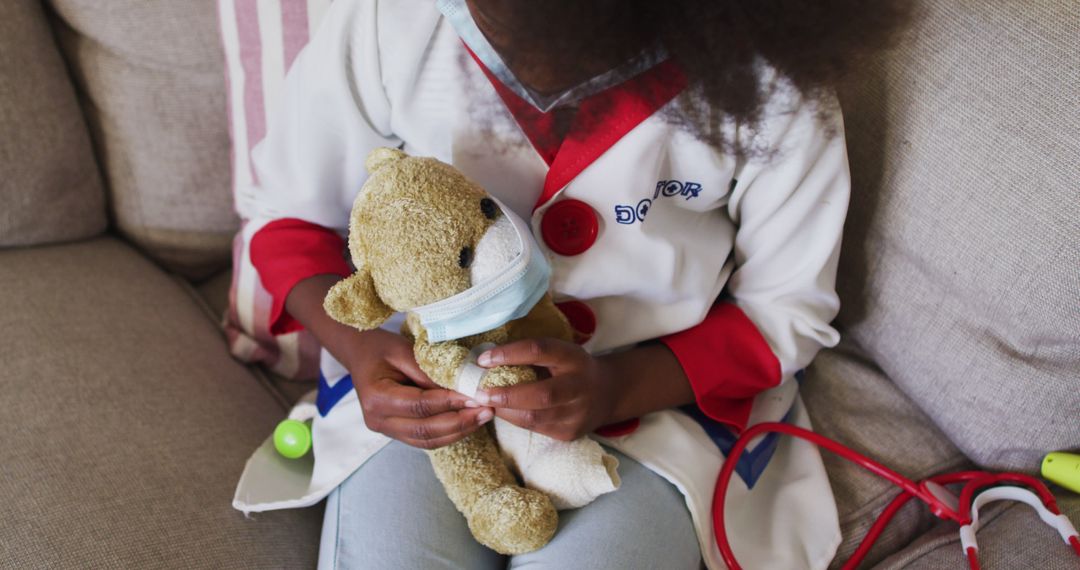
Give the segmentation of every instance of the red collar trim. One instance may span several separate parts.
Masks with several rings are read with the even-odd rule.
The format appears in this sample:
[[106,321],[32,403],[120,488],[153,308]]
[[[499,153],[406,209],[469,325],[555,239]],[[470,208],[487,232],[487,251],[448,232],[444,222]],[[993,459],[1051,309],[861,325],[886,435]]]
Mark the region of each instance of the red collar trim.
[[554,114],[541,112],[504,85],[468,50],[492,85],[523,132],[549,167],[542,193],[534,209],[546,203],[560,190],[634,128],[669,102],[687,86],[687,78],[675,62],[667,60],[624,82],[588,97],[582,102],[565,139],[559,140],[554,130]]
[[550,167],[555,159],[562,141],[558,139],[554,129],[554,115],[550,113],[543,113],[508,88],[486,68],[470,49],[466,46],[467,50],[487,78],[514,118],[525,135],[544,161]]

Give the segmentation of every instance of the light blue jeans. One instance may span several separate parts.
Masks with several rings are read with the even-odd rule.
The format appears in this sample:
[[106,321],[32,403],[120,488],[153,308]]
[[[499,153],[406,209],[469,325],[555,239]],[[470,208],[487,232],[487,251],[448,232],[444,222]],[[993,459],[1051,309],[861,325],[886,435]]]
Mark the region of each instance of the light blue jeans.
[[536,552],[507,558],[477,543],[435,476],[425,452],[394,441],[370,459],[328,497],[319,555],[319,569],[493,569],[497,568],[610,569],[700,569],[701,556],[693,525],[682,495],[671,484],[632,459],[609,449],[618,459],[622,485],[617,491],[602,496],[584,508],[560,512],[560,528],[551,542]]

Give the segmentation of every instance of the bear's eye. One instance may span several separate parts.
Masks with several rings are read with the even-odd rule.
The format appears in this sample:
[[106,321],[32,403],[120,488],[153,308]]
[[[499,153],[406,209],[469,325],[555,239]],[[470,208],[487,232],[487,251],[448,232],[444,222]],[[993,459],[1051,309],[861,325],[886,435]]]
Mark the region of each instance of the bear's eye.
[[461,249],[459,255],[459,266],[466,269],[469,268],[473,260],[474,253],[472,247],[466,246]]
[[493,200],[489,198],[485,198],[480,201],[481,210],[485,217],[489,219],[495,219],[497,212],[497,207]]

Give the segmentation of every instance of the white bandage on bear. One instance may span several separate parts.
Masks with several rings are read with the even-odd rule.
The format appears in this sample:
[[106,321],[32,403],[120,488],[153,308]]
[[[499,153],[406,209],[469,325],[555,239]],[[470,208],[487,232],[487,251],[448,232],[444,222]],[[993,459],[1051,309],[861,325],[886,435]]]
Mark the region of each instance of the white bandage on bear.
[[586,436],[570,442],[560,441],[519,427],[496,417],[494,426],[496,437],[504,457],[512,469],[520,474],[526,487],[541,491],[549,495],[556,509],[561,510],[585,506],[601,495],[616,490],[621,483],[617,472],[618,460],[603,449],[599,443]]

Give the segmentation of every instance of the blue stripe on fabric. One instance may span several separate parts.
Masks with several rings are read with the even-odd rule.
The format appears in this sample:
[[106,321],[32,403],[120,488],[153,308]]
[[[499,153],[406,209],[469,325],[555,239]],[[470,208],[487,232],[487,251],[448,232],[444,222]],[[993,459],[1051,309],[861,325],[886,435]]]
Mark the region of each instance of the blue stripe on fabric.
[[324,417],[328,414],[335,405],[353,390],[353,383],[351,379],[351,375],[346,375],[331,387],[326,379],[320,370],[318,385],[318,390],[316,400],[316,405],[320,415]]
[[[752,449],[747,448],[739,458],[736,465],[735,471],[746,484],[748,489],[752,489],[764,471],[775,452],[779,442],[779,433],[769,433]],[[695,405],[691,405],[680,408],[684,412],[698,423],[727,458],[738,437],[725,425],[707,416]],[[781,421],[787,423],[790,415],[790,411]]]
[[[738,459],[735,471],[742,479],[749,489],[752,489],[764,471],[778,446],[780,434],[773,432],[765,435],[761,441],[752,449],[747,448]],[[698,423],[726,457],[729,456],[730,452],[738,438],[726,425],[711,418],[704,414],[697,405],[691,405],[680,408]],[[801,385],[805,377],[804,370],[795,373],[795,379]],[[789,410],[780,421],[784,423],[790,423],[791,411]]]

